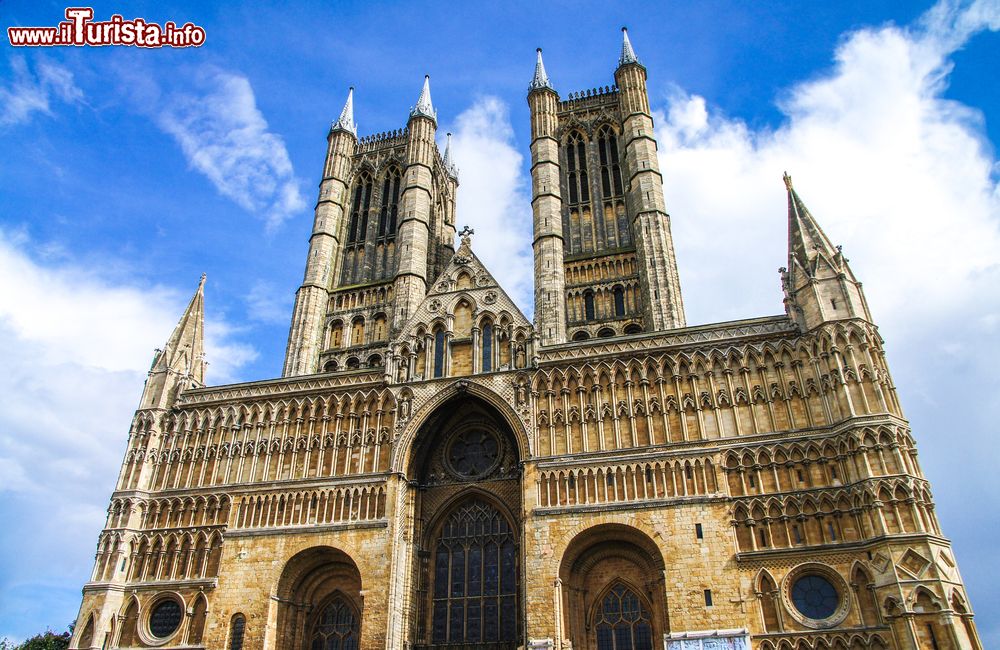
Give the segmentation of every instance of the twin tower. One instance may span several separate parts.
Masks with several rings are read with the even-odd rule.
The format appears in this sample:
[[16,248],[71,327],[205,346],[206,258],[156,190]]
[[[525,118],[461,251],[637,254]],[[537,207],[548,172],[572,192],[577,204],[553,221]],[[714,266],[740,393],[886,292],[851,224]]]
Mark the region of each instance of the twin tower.
[[[573,93],[563,100],[550,83],[539,51],[528,95],[531,118],[531,160],[535,279],[535,343],[541,347],[599,337],[614,337],[684,327],[685,319],[646,86],[646,74],[623,28],[623,43],[613,86]],[[303,284],[297,292],[283,375],[291,376],[386,364],[390,338],[408,322],[454,253],[457,170],[451,159],[450,142],[442,155],[436,143],[437,119],[427,77],[417,102],[410,112],[407,128],[358,139],[353,108],[353,88],[338,120],[331,126]]]

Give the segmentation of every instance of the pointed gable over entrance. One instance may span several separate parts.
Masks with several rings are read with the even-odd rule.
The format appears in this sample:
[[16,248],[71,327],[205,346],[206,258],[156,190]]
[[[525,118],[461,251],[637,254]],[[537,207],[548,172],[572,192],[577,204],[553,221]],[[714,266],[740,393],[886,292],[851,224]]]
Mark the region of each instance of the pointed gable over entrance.
[[405,322],[391,343],[393,366],[389,373],[395,381],[401,381],[463,376],[525,367],[533,354],[533,331],[530,323],[472,250],[471,241],[472,230],[467,227],[460,233],[462,243],[443,272],[433,283],[427,295],[409,320]]

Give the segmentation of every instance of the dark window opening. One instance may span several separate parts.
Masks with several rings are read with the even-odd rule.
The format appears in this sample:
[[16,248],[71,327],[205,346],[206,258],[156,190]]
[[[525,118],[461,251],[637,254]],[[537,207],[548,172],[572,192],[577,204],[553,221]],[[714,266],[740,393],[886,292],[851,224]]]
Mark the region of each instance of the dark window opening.
[[242,650],[246,621],[245,617],[241,614],[236,614],[232,620],[231,626],[229,650]]
[[698,539],[702,539],[704,538],[703,531],[703,527],[701,523],[696,523],[695,526],[696,538]]
[[639,595],[622,583],[614,585],[602,600],[594,615],[594,626],[597,637],[597,650],[653,650],[651,615],[649,609]]
[[712,593],[711,589],[704,589],[704,595],[705,603],[706,607],[713,607],[713,600]]
[[587,321],[591,321],[595,320],[595,301],[593,292],[587,291],[584,295],[585,318]]
[[431,636],[433,644],[512,644],[518,640],[517,567],[517,538],[506,518],[491,505],[481,500],[473,500],[459,507],[445,522],[434,551]]
[[433,377],[438,378],[443,376],[445,356],[445,335],[443,330],[438,330],[435,335],[434,365],[433,372]]
[[342,597],[338,597],[325,607],[317,619],[313,632],[310,646],[311,650],[357,650],[359,637],[359,626],[357,618],[352,608]]
[[625,304],[624,291],[622,287],[616,286],[613,291],[615,314],[616,316],[620,317],[625,315]]
[[493,343],[493,328],[490,323],[486,323],[483,327],[482,332],[482,372],[488,372],[492,371]]

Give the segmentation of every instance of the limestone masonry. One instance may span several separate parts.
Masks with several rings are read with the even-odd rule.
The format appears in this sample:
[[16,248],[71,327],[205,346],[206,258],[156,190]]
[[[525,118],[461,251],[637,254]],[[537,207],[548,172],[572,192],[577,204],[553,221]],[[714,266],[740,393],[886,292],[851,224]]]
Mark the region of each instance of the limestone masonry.
[[536,322],[530,323],[473,252],[471,230],[455,231],[458,171],[448,147],[441,154],[428,78],[402,130],[358,137],[351,92],[331,128],[302,284],[296,295],[282,378],[215,387],[204,385],[203,282],[149,372],[72,640],[73,648],[207,648],[213,650],[653,650],[743,650],[980,649],[972,612],[949,542],[942,534],[864,293],[841,250],[830,243],[787,176],[789,259],[781,272],[785,314],[709,325],[687,326],[642,65],[625,33],[614,85],[560,97],[548,78],[539,49],[529,92]]

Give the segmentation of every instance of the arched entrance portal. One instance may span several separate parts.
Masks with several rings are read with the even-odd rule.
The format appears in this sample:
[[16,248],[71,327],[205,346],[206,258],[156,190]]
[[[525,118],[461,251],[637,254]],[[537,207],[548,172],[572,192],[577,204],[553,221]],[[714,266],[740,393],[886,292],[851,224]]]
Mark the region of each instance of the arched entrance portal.
[[363,606],[361,595],[361,578],[355,562],[345,553],[332,547],[316,547],[300,552],[288,561],[279,580],[275,599],[278,604],[276,650],[355,650],[359,647]]
[[651,650],[658,645],[653,641],[669,631],[665,599],[662,556],[655,543],[641,531],[626,525],[604,524],[585,530],[571,541],[564,554],[560,567],[560,579],[564,616],[561,622],[563,638],[571,641],[575,650]]
[[416,435],[407,472],[409,495],[414,510],[413,539],[418,543],[415,557],[410,635],[415,648],[427,650],[446,648],[510,650],[524,644],[523,633],[520,472],[518,447],[512,431],[500,413],[481,398],[461,393],[443,404],[425,421]]

